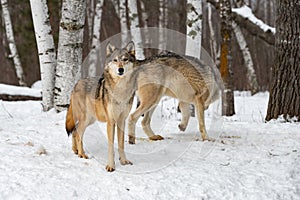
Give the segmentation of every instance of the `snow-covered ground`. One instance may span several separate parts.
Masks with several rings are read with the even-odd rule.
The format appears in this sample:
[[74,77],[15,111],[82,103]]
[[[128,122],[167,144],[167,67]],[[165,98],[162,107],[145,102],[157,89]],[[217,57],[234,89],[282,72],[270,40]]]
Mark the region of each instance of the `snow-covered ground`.
[[266,113],[268,93],[261,93],[251,96],[245,92],[237,92],[235,96],[236,116],[222,119],[214,117],[211,110],[206,112],[208,134],[217,138],[217,142],[204,142],[195,140],[195,133],[199,134],[197,127],[197,120],[192,117],[186,132],[181,132],[176,128],[181,115],[175,113],[176,105],[173,99],[168,99],[158,107],[152,123],[155,131],[165,137],[164,141],[149,142],[139,127],[137,145],[129,145],[126,140],[125,148],[128,159],[135,163],[131,166],[121,166],[118,161],[118,155],[116,150],[116,171],[112,173],[106,172],[105,167],[107,156],[107,148],[105,130],[105,124],[97,123],[89,127],[86,131],[84,142],[85,148],[90,159],[81,159],[74,155],[71,149],[71,140],[64,131],[65,112],[57,114],[52,110],[48,112],[42,112],[41,103],[37,101],[15,102],[0,101],[0,199],[214,199],[300,199],[300,123],[281,123],[280,120],[264,123]]

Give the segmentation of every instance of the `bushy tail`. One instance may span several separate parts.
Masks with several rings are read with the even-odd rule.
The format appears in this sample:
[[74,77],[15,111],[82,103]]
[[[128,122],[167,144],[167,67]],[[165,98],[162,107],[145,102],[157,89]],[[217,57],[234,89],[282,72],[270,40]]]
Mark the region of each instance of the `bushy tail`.
[[75,127],[75,122],[73,112],[72,105],[72,101],[70,101],[70,105],[67,112],[66,121],[66,129],[68,136],[74,131]]

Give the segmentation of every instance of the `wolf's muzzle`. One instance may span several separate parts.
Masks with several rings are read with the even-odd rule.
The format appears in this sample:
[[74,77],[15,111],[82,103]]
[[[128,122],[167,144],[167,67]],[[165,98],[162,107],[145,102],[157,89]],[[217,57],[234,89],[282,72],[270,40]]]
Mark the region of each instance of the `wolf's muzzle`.
[[124,73],[124,68],[118,68],[118,71],[119,75],[123,75]]

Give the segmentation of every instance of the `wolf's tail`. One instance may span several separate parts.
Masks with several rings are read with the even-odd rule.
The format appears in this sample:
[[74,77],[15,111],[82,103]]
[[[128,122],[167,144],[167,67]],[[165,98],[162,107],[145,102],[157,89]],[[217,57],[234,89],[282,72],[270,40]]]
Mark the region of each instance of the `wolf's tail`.
[[66,119],[66,129],[68,136],[74,131],[76,127],[73,113],[72,104],[72,99],[71,99],[69,108],[68,109]]

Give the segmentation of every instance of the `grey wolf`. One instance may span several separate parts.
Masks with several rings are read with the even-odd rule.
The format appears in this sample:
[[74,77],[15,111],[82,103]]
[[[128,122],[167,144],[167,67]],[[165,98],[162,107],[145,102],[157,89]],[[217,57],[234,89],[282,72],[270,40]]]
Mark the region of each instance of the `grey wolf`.
[[107,123],[108,153],[108,162],[105,169],[110,172],[115,170],[114,153],[114,141],[115,129],[117,126],[118,149],[121,165],[133,164],[128,160],[126,158],[124,148],[124,136],[125,120],[129,114],[132,105],[134,93],[134,82],[130,80],[133,72],[134,72],[135,52],[134,43],[130,41],[125,48],[119,49],[109,43],[106,48],[106,58],[104,72],[101,78],[88,78],[79,80],[72,92],[69,106],[66,118],[66,130],[68,135],[72,134],[72,149],[79,157],[88,158],[84,151],[82,140],[86,127],[95,122],[96,120]]
[[215,71],[213,67],[206,65],[201,61],[195,58],[187,56],[182,56],[172,53],[166,53],[163,55],[159,55],[151,57],[143,61],[138,61],[137,64],[138,74],[136,82],[137,86],[137,92],[140,102],[137,108],[130,116],[128,122],[128,128],[129,144],[135,144],[135,126],[139,117],[144,114],[142,125],[144,131],[151,140],[161,140],[163,137],[154,133],[150,127],[151,117],[162,96],[169,96],[179,99],[179,107],[182,113],[182,119],[179,125],[179,129],[183,131],[186,129],[190,116],[189,105],[190,103],[194,104],[196,109],[202,140],[214,140],[208,136],[205,125],[204,112],[212,102],[219,98],[221,86],[220,81],[221,79],[218,71]]

